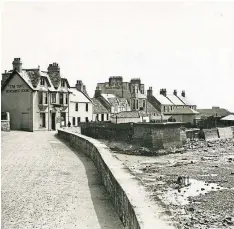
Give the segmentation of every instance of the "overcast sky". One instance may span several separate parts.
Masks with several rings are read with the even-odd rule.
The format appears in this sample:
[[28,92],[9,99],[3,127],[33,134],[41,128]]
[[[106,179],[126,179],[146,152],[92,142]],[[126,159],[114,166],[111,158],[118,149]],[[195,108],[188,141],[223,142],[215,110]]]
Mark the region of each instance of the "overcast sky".
[[133,78],[140,77],[146,87],[152,86],[154,91],[158,92],[160,88],[166,88],[170,91],[174,89],[186,91],[186,96],[196,103],[199,108],[210,108],[215,105],[234,111],[234,3],[230,2],[217,3],[205,2],[187,3],[165,2],[76,2],[32,2],[24,3],[4,3],[2,22],[2,71],[12,69],[12,62],[14,57],[20,57],[23,62],[23,68],[31,68],[39,66],[46,71],[49,64],[55,62],[59,63],[62,75],[67,78],[73,87],[77,80],[82,80],[87,87],[89,94],[93,96],[97,82],[106,82],[110,76],[123,76],[125,82]]

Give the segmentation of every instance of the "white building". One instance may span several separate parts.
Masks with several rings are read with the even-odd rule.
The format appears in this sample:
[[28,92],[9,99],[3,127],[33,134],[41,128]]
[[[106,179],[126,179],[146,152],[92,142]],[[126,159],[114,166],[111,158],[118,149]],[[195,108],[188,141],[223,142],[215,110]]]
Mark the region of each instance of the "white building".
[[83,81],[77,81],[76,87],[71,87],[70,90],[71,91],[69,103],[69,122],[70,120],[72,126],[78,126],[80,122],[89,122],[93,120],[93,106],[92,102],[87,93],[85,87],[82,82]]

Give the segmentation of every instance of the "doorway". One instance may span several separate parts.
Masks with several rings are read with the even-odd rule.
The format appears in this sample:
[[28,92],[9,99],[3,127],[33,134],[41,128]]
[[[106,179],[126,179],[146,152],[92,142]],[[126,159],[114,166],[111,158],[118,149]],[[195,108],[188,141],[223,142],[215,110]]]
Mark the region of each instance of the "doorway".
[[29,129],[29,113],[22,113],[22,120],[21,129],[24,130],[28,131]]
[[51,129],[54,130],[56,129],[56,123],[55,120],[56,122],[55,116],[56,118],[56,113],[51,113]]

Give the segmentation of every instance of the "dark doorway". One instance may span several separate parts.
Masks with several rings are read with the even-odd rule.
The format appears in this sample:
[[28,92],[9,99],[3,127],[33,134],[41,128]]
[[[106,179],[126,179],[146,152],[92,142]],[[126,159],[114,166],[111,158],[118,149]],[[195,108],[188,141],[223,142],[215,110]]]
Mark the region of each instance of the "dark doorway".
[[52,113],[51,116],[52,114],[51,120],[52,130],[55,130],[56,129],[55,125],[56,126],[55,120],[57,119],[55,119],[56,113]]

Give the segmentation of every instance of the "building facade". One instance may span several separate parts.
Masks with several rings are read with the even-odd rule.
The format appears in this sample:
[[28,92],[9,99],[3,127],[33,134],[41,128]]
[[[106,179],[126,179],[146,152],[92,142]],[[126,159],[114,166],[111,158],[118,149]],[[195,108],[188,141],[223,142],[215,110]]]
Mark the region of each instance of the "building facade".
[[70,88],[71,94],[70,93],[69,108],[70,112],[69,113],[69,120],[72,126],[79,126],[79,123],[82,122],[88,122],[93,121],[93,106],[92,101],[88,95],[86,91],[85,85],[83,85],[82,81],[78,80],[76,86]]
[[6,72],[2,76],[2,84],[1,99],[2,103],[1,107],[3,112],[9,112],[11,119],[10,121],[12,130],[24,130],[28,131],[41,130],[55,130],[61,126],[65,126],[69,115],[69,84],[66,78],[62,78],[60,75],[60,69],[57,63],[50,64],[47,71],[41,71],[40,67],[32,69],[23,69],[21,59],[16,57],[13,62],[13,70]]
[[143,83],[142,85],[140,78],[134,78],[129,82],[123,82],[123,78],[121,76],[117,76],[115,77],[111,77],[109,78],[109,82],[102,83],[98,83],[97,86],[101,91],[104,94],[112,94],[119,98],[126,98],[130,106],[131,110],[138,111],[138,110],[142,110],[146,111],[147,97],[145,92],[145,88]]

